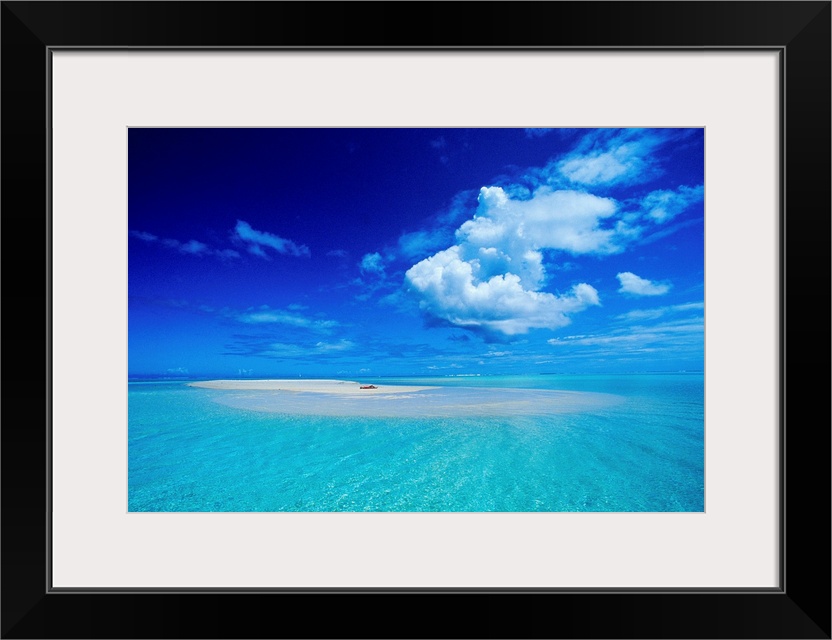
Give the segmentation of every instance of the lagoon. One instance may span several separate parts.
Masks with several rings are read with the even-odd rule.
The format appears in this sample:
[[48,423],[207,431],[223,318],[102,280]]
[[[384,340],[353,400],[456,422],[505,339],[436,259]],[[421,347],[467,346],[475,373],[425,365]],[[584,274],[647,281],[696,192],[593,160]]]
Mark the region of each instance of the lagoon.
[[704,508],[704,376],[700,373],[656,374],[496,376],[343,380],[333,384],[374,385],[379,389],[337,393],[318,382],[292,380],[293,388],[246,381],[212,387],[204,381],[159,381],[128,384],[129,412],[129,512],[702,512]]

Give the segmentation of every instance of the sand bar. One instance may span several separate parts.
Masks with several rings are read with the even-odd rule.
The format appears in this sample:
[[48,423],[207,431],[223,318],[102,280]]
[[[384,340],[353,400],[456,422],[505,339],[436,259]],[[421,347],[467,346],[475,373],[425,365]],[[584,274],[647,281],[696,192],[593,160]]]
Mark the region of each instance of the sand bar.
[[213,389],[234,390],[279,391],[352,395],[367,395],[399,393],[410,393],[437,388],[428,386],[413,386],[376,384],[374,389],[360,389],[367,384],[352,381],[334,380],[274,379],[265,380],[214,380],[189,383],[189,386]]

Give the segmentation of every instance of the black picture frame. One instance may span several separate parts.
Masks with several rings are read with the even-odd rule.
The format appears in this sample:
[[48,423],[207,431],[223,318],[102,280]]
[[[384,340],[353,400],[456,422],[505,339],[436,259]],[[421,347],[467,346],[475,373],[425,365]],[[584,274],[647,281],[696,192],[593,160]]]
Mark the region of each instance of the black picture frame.
[[[830,638],[830,284],[830,2],[333,2],[11,2],[2,2],[2,306],[2,500],[0,632],[3,638],[501,637],[592,638]],[[781,103],[781,370],[781,555],[779,588],[766,590],[418,590],[199,591],[55,592],[49,582],[49,306],[49,118],[48,99],[50,51],[62,47],[89,48],[407,48],[524,49],[528,48],[685,49],[768,49],[780,52],[782,86]],[[310,617],[303,604],[321,612]]]

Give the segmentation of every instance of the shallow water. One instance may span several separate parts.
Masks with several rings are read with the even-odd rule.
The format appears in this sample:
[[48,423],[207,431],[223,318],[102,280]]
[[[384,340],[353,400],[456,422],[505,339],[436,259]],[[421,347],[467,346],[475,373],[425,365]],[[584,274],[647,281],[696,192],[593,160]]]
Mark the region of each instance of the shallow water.
[[388,379],[368,381],[380,385],[401,384],[438,385],[442,388],[408,394],[379,394],[372,397],[339,396],[324,394],[235,391],[193,388],[182,382],[129,384],[129,511],[456,511],[460,512],[593,511],[702,511],[704,507],[704,387],[702,374],[635,375]]

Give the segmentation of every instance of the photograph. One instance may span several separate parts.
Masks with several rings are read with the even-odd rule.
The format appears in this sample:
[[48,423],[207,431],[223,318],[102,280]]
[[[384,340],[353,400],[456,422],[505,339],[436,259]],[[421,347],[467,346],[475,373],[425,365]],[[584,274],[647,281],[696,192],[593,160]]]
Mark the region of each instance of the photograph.
[[705,512],[705,239],[704,128],[198,128],[132,127],[128,128],[128,512]]

